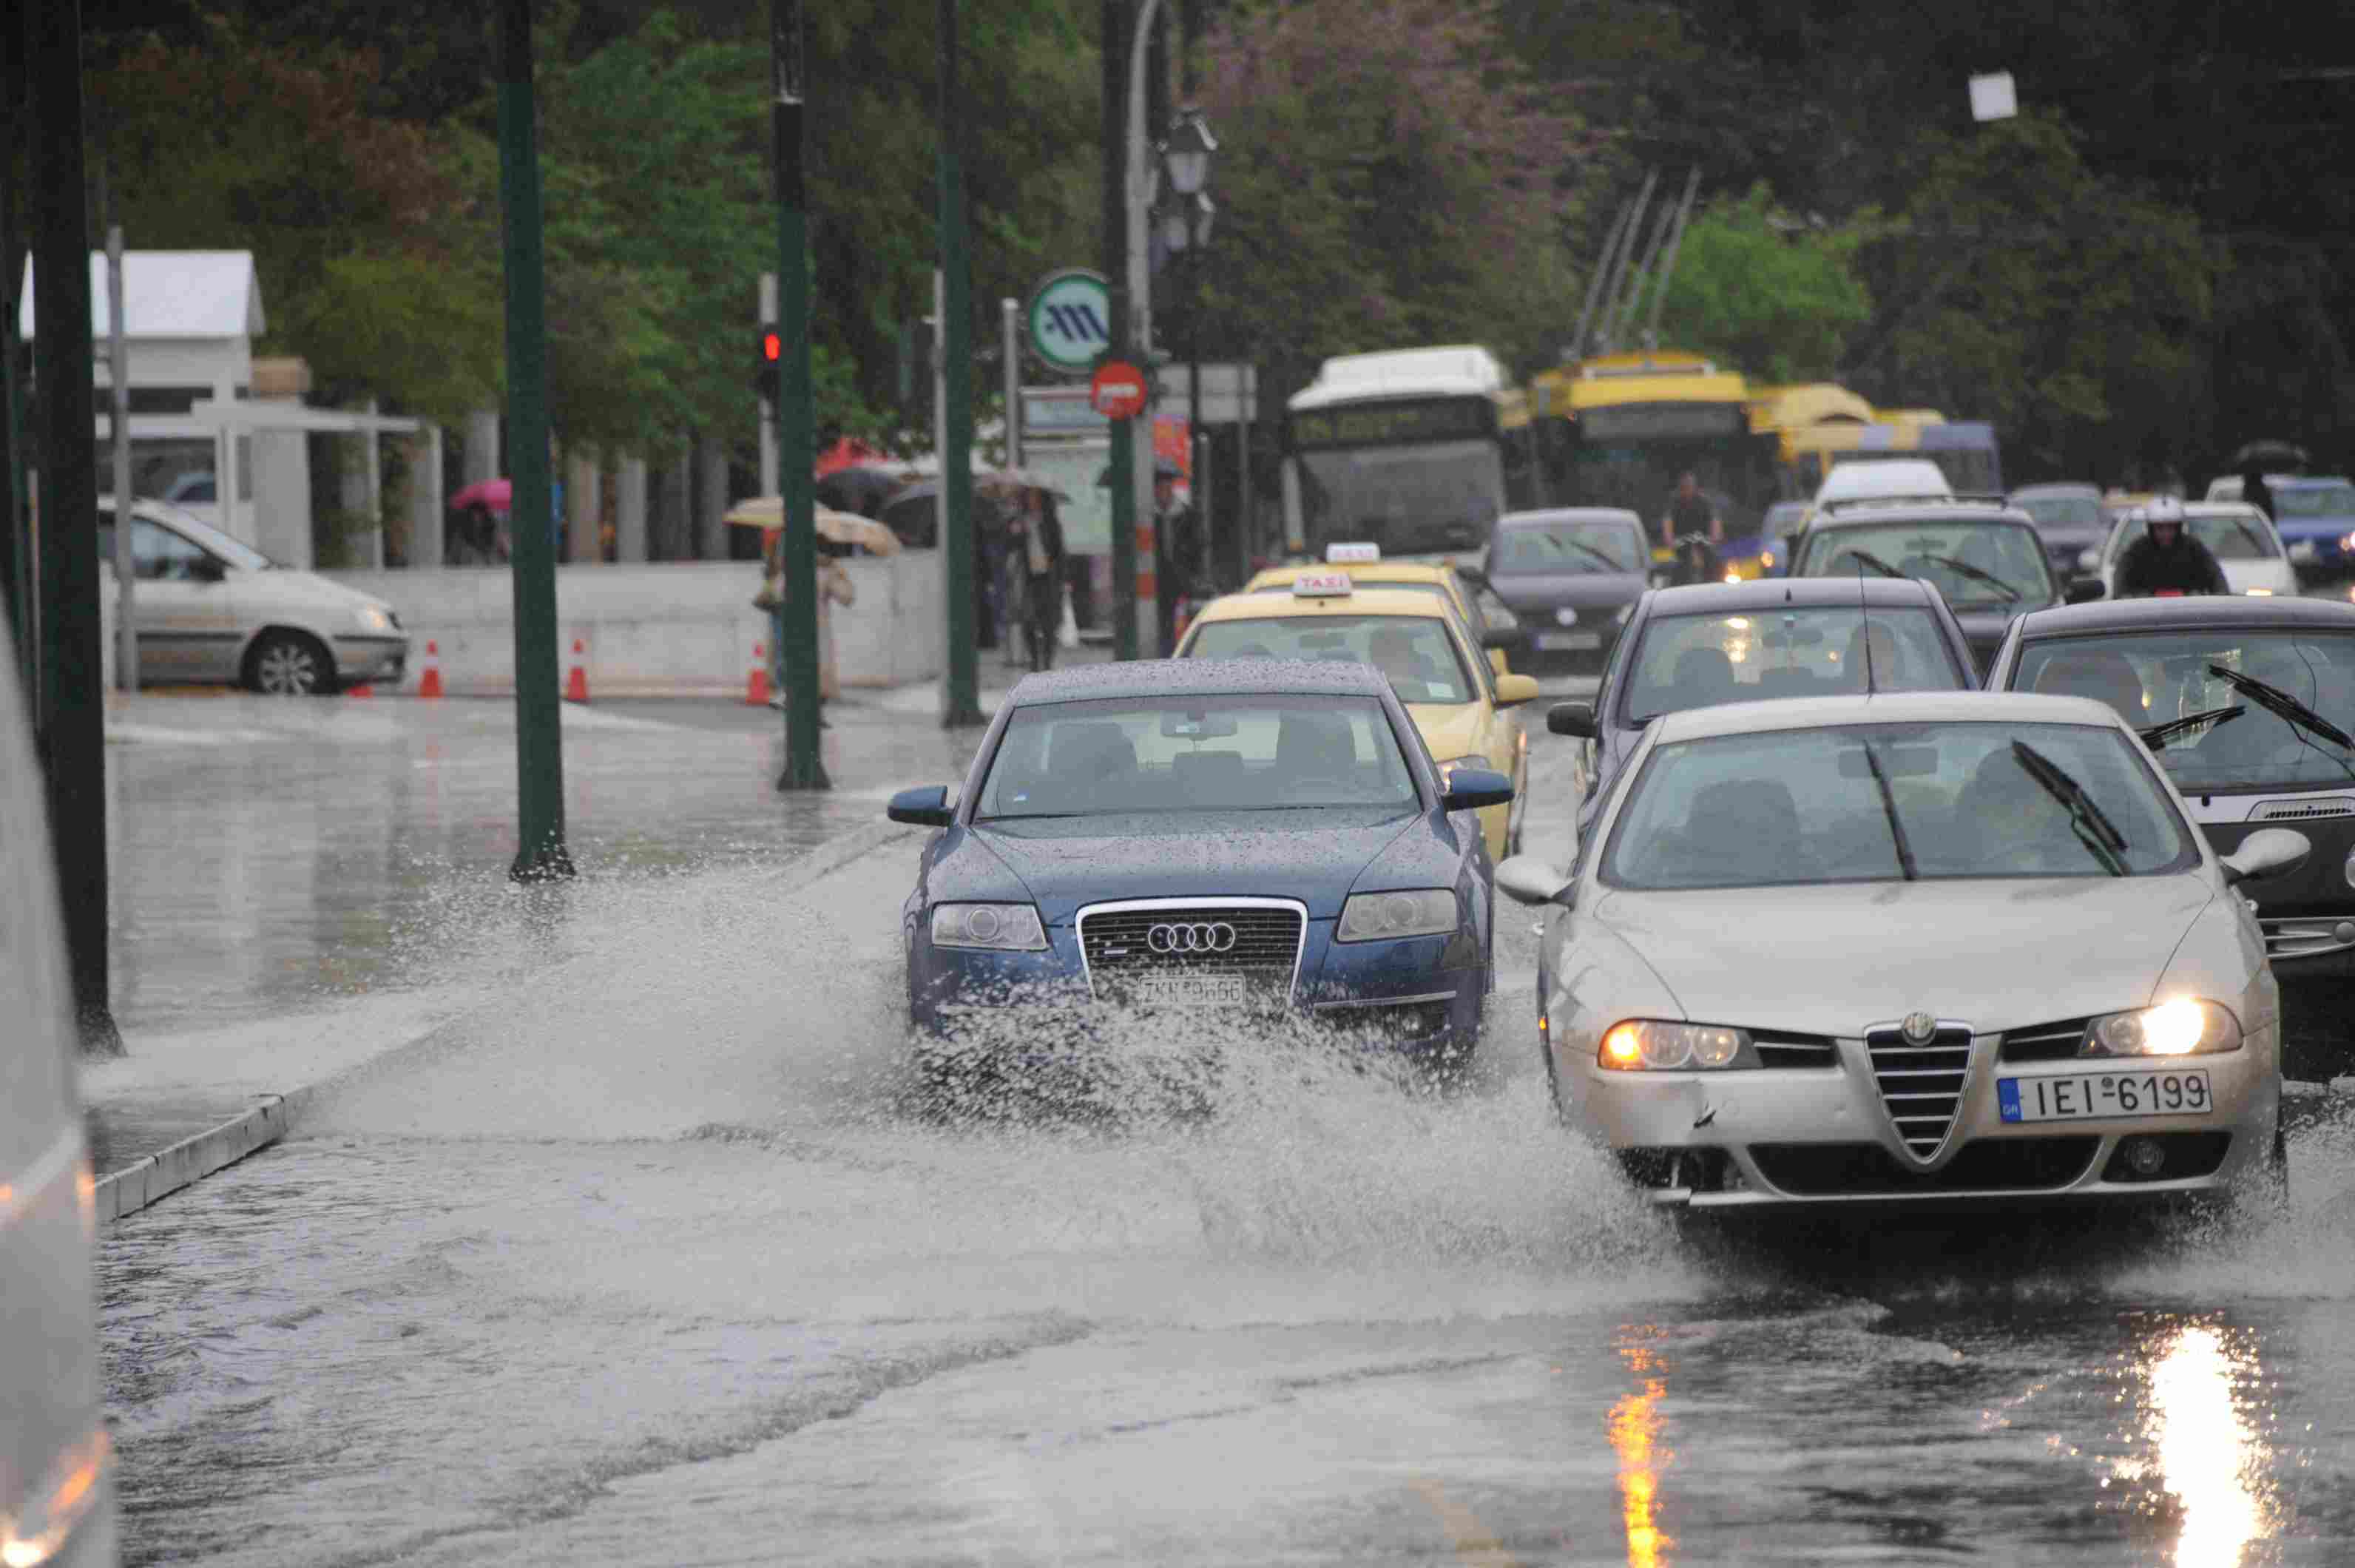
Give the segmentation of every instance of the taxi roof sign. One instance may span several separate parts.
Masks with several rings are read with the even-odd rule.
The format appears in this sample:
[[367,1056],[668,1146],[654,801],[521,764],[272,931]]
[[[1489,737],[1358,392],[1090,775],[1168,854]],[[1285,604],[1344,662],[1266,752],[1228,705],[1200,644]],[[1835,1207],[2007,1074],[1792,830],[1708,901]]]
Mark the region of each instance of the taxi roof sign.
[[1302,572],[1295,577],[1292,590],[1295,598],[1347,596],[1353,592],[1354,581],[1347,572]]
[[1325,559],[1328,564],[1376,563],[1381,559],[1379,544],[1374,542],[1335,542],[1328,544]]

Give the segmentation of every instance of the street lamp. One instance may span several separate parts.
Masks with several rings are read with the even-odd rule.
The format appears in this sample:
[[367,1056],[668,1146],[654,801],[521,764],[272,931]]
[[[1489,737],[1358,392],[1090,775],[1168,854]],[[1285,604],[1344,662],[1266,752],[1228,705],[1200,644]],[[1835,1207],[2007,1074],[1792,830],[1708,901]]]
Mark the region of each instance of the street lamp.
[[[1152,197],[1156,234],[1163,253],[1175,262],[1183,256],[1188,288],[1186,340],[1188,368],[1188,436],[1194,461],[1190,464],[1194,536],[1186,566],[1198,571],[1206,563],[1208,542],[1202,476],[1207,467],[1208,443],[1202,432],[1199,347],[1200,291],[1199,271],[1200,253],[1209,241],[1217,208],[1205,190],[1218,142],[1199,110],[1189,107],[1180,112],[1159,147]],[[1174,606],[1165,599],[1161,611],[1163,624],[1174,629]]]
[[1180,197],[1190,197],[1201,193],[1208,182],[1210,162],[1219,144],[1198,109],[1189,107],[1182,111],[1163,146],[1163,163],[1170,185]]

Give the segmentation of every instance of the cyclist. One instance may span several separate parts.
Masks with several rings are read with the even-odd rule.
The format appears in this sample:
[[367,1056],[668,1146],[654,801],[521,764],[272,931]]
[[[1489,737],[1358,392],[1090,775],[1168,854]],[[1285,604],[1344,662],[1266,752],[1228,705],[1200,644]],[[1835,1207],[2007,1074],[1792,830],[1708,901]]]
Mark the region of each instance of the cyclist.
[[2145,534],[2131,544],[2121,557],[2116,575],[2115,597],[2229,594],[2231,591],[2224,573],[2212,552],[2189,530],[2180,501],[2162,496],[2151,502],[2145,511]]

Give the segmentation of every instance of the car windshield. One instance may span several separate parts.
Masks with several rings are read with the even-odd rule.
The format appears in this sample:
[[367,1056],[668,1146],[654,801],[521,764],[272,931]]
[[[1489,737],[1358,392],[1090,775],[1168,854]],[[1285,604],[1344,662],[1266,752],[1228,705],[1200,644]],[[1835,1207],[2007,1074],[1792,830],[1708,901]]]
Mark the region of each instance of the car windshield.
[[1383,672],[1402,701],[1419,704],[1464,704],[1475,699],[1476,687],[1443,621],[1435,616],[1321,614],[1217,621],[1199,624],[1185,652],[1191,657],[1275,657],[1366,663]]
[[1558,522],[1513,524],[1504,528],[1489,569],[1492,574],[1553,572],[1598,573],[1643,571],[1649,564],[1649,551],[1637,530],[1622,521]]
[[[1624,722],[1639,723],[1663,713],[1745,700],[1859,692],[1866,690],[1866,613],[1856,605],[1780,606],[1745,613],[1654,616],[1646,622],[1630,663],[1621,709]],[[1928,608],[1893,607],[1870,611],[1872,686],[1876,690],[1961,689],[1967,685]]]
[[1977,721],[1814,728],[1721,736],[1658,747],[1636,779],[1612,833],[1602,875],[1610,885],[1641,891],[1891,880],[2148,875],[2185,869],[2197,863],[2196,842],[2126,733],[2091,725]]
[[2277,488],[2274,491],[2275,514],[2277,518],[2298,518],[2349,516],[2355,515],[2355,487],[2345,484]]
[[2341,733],[2355,734],[2355,634],[2323,634],[2286,629],[2218,629],[2031,641],[2021,650],[2014,688],[2088,696],[2108,703],[2137,730],[2233,706],[2243,709],[2238,717],[2173,737],[2158,752],[2160,763],[2185,795],[2355,784],[2355,752],[2237,688],[2218,668],[2264,682]]
[[2019,524],[1980,519],[1924,518],[1841,527],[1815,536],[1806,545],[1798,576],[1887,575],[1872,564],[1878,560],[1902,577],[1927,579],[1953,605],[2042,607],[2053,597],[2041,542],[2031,529]]
[[2040,527],[2051,526],[2093,528],[2101,527],[2106,521],[2099,499],[2092,496],[2016,496],[2011,504],[2029,514]]
[[[2279,553],[2267,531],[2253,511],[2225,515],[2187,515],[2187,526],[2193,536],[2202,542],[2220,561],[2278,559]],[[2147,525],[2141,517],[2131,518],[2120,528],[2116,549],[2119,554],[2147,533]]]
[[1418,800],[1412,773],[1380,703],[1367,696],[1173,696],[1147,700],[1124,699],[1028,706],[1015,711],[998,744],[979,796],[978,821],[1157,812],[1258,810],[1334,807],[1412,807]]

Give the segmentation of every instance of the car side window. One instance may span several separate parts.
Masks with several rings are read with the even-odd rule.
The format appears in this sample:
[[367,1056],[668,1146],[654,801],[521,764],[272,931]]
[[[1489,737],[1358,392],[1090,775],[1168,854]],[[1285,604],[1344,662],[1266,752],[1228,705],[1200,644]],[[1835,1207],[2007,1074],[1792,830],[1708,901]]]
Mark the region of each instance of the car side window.
[[134,575],[144,581],[199,581],[201,565],[208,559],[207,552],[180,535],[144,518],[133,518],[132,546]]
[[1636,641],[1641,618],[1640,606],[1614,643],[1606,661],[1596,689],[1594,710],[1599,720],[1613,711],[1615,705],[1617,684],[1627,656],[1627,651]]

